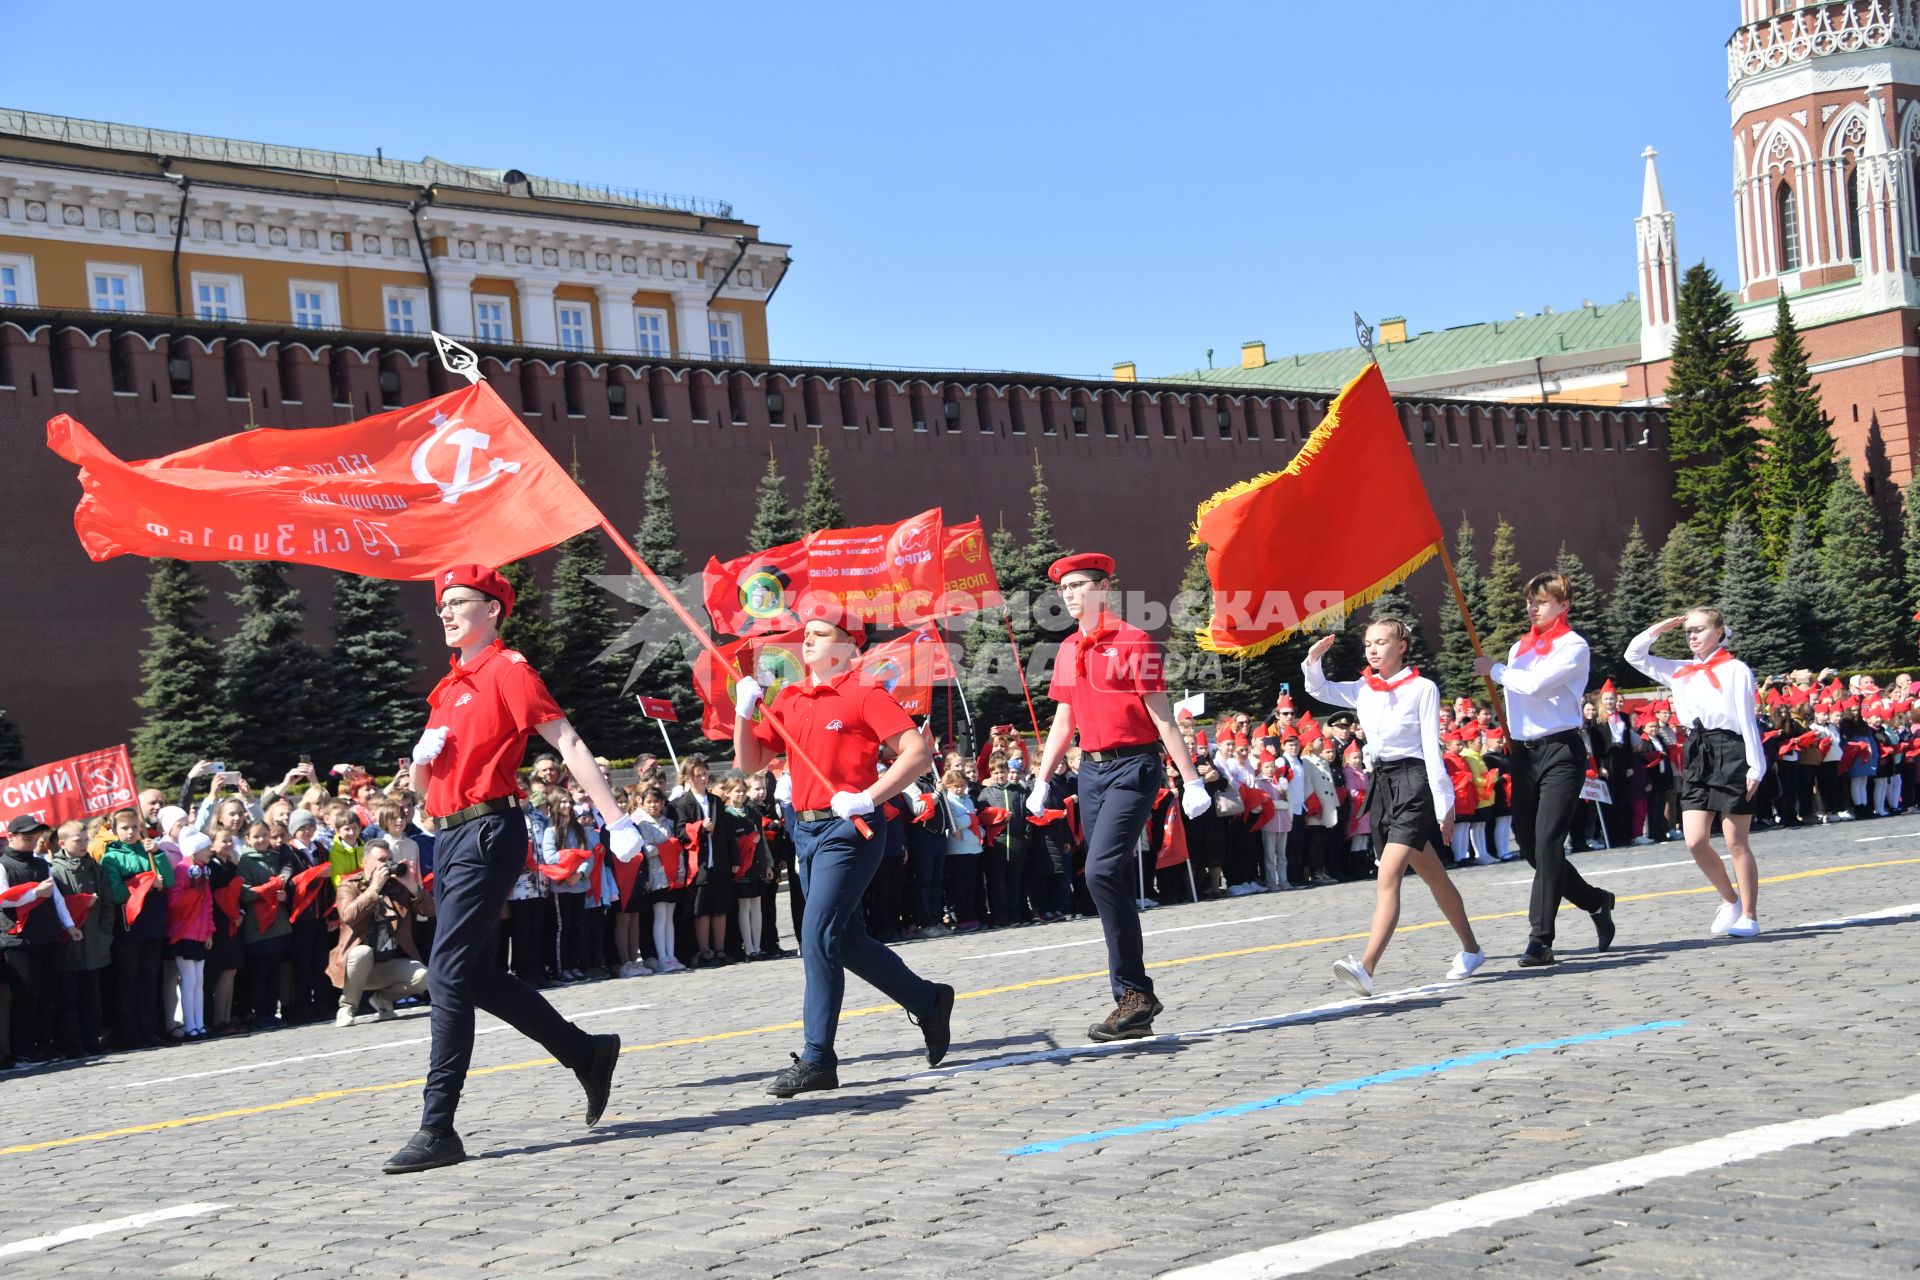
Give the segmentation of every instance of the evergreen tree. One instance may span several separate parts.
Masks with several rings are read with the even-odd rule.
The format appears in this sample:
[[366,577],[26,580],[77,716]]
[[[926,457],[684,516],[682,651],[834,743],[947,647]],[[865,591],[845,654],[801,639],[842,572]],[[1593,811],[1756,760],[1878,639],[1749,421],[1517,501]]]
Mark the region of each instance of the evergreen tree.
[[1530,628],[1523,595],[1526,580],[1522,573],[1515,548],[1513,527],[1503,516],[1497,522],[1490,554],[1489,570],[1483,581],[1484,615],[1476,615],[1476,621],[1484,621],[1483,647],[1487,654],[1504,659],[1514,641]]
[[560,544],[553,580],[549,619],[554,646],[554,662],[545,673],[550,691],[579,733],[597,754],[623,757],[632,751],[638,708],[622,691],[628,664],[606,652],[624,629],[614,607],[614,597],[593,579],[606,573],[606,558],[598,529],[590,529]]
[[1821,532],[1821,507],[1808,500],[1829,492],[1838,466],[1831,424],[1809,375],[1806,349],[1794,324],[1786,293],[1778,297],[1775,346],[1769,363],[1772,379],[1767,391],[1767,418],[1770,425],[1764,441],[1756,479],[1760,540],[1768,564],[1777,568],[1784,559],[1793,519],[1805,513],[1810,539],[1817,542]]
[[412,637],[403,624],[398,606],[399,584],[394,581],[343,573],[336,575],[333,602],[333,641],[328,722],[333,749],[345,760],[362,763],[375,770],[404,753],[425,725],[426,709],[419,699],[410,695]]
[[269,561],[229,562],[228,567],[242,588],[228,595],[242,613],[237,632],[225,643],[216,688],[216,703],[228,732],[225,762],[247,775],[256,786],[271,772],[274,780],[303,755],[310,755],[318,766],[323,755],[333,754],[338,725],[330,710],[331,694],[321,683],[332,683],[320,654],[304,639],[302,597],[286,580],[282,565]]
[[[988,725],[1012,723],[1030,732],[1030,722],[1006,629],[1006,609],[996,608],[977,612],[964,634],[960,678],[974,723],[976,743],[985,741]],[[1014,532],[1002,523],[988,537],[989,554],[1004,596],[1010,602],[1017,602],[1029,588],[1024,557]]]
[[1823,532],[1817,553],[1822,577],[1834,593],[1836,610],[1832,638],[1836,650],[1832,665],[1887,666],[1896,660],[1911,612],[1902,608],[1903,587],[1897,574],[1890,572],[1880,538],[1880,517],[1850,470],[1843,469],[1830,488]]
[[[1043,468],[1036,452],[1029,495],[1028,537],[1022,551],[1021,585],[1032,604],[1032,620],[1023,628],[1016,614],[1015,623],[1021,654],[1030,673],[1052,672],[1052,654],[1067,631],[1075,627],[1047,573],[1051,563],[1068,553],[1055,536],[1049,491]],[[1043,726],[1051,720],[1053,705],[1043,694],[1049,680],[1029,674],[1034,704]],[[1110,601],[1117,607],[1120,587],[1117,579],[1110,584]],[[1042,643],[1049,646],[1038,663],[1034,656]]]
[[1257,683],[1262,680],[1262,654],[1253,659],[1232,658],[1200,648],[1196,633],[1207,626],[1211,616],[1212,594],[1206,567],[1206,547],[1195,548],[1180,581],[1165,648],[1167,663],[1166,683],[1174,699],[1196,691],[1207,694],[1207,718],[1229,710],[1245,710],[1254,716],[1271,705],[1271,691],[1266,691],[1264,704]]
[[[1920,494],[1915,493],[1910,485],[1904,497],[1901,545],[1904,589],[1902,600],[1903,615],[1910,619],[1920,614]],[[1914,633],[1910,627],[1905,632],[1907,639],[1907,658],[1913,657]]]
[[1638,520],[1634,520],[1622,550],[1599,636],[1605,655],[1596,655],[1596,665],[1620,685],[1644,683],[1644,677],[1624,660],[1625,648],[1639,633],[1667,616],[1658,562],[1645,540]]
[[758,484],[755,515],[747,536],[749,553],[760,553],[772,547],[798,540],[802,535],[800,518],[787,496],[783,479],[770,448],[768,464]]
[[[1424,670],[1432,666],[1434,658],[1426,640],[1423,622],[1403,583],[1381,593],[1374,601],[1361,624],[1360,632],[1363,639],[1365,626],[1377,621],[1396,619],[1404,623],[1412,632],[1412,642],[1406,658],[1406,665],[1420,667]],[[1294,672],[1298,675],[1297,664]]]
[[174,559],[154,559],[150,565],[145,603],[152,622],[142,654],[143,689],[136,702],[144,714],[131,742],[135,776],[147,784],[171,788],[198,759],[209,759],[226,750],[228,738],[217,702],[220,656],[200,612],[209,592],[191,565]]
[[1722,571],[1715,599],[1732,633],[1731,647],[1754,670],[1757,680],[1789,669],[1796,647],[1777,588],[1760,553],[1758,535],[1744,515],[1737,514],[1728,520],[1723,540]]
[[[1485,698],[1485,691],[1474,669],[1476,653],[1458,602],[1448,590],[1440,614],[1441,648],[1437,663],[1441,693],[1449,700],[1463,696]],[[1486,613],[1483,582],[1480,575],[1473,527],[1464,515],[1457,529],[1453,563],[1467,607],[1467,612],[1477,628]]]
[[[1600,594],[1595,579],[1578,556],[1569,550],[1564,541],[1559,548],[1554,569],[1569,580],[1569,605],[1568,620],[1571,627],[1587,637],[1591,646],[1604,625]],[[1596,660],[1589,671],[1595,684],[1603,679],[1604,665]]]
[[1702,262],[1689,268],[1681,284],[1675,311],[1676,333],[1667,388],[1670,453],[1675,469],[1675,493],[1697,530],[1717,541],[1728,518],[1736,512],[1753,515],[1757,435],[1753,423],[1763,404],[1756,371],[1729,296],[1723,290],[1715,273]]
[[[25,769],[25,751],[23,735],[18,725],[4,709],[0,707],[0,775],[8,775]],[[136,772],[136,777],[142,776]]]
[[[635,636],[647,650],[645,666],[635,674],[628,658],[629,681],[638,681],[625,691],[629,705],[635,692],[671,701],[679,718],[679,730],[668,730],[676,738],[697,734],[701,707],[691,681],[692,664],[700,647],[649,587],[641,586],[629,596],[644,611]],[[688,565],[679,545],[666,470],[655,440],[643,489],[645,513],[632,542],[641,559],[671,588],[682,592]],[[697,618],[701,611],[690,608]],[[635,725],[644,731],[651,726]]]
[[846,527],[846,517],[835,488],[829,451],[817,437],[810,454],[809,471],[800,518],[803,532],[810,533],[825,529]]
[[[1699,535],[1691,525],[1683,522],[1672,527],[1659,555],[1659,574],[1662,603],[1659,615],[1661,619],[1678,615],[1701,603],[1708,586],[1719,578],[1718,542],[1711,543]],[[1654,652],[1661,656],[1679,659],[1688,656],[1683,634],[1676,628],[1656,642]]]
[[525,559],[508,564],[498,571],[515,592],[514,609],[500,629],[500,638],[505,646],[522,654],[536,671],[544,674],[552,670],[555,653],[553,632],[547,619],[545,594],[540,587],[532,559]]
[[1805,666],[1816,672],[1831,661],[1833,626],[1839,611],[1838,598],[1822,572],[1817,547],[1809,533],[1807,520],[1803,516],[1792,523],[1778,589],[1789,635],[1795,640],[1795,653],[1787,668]]

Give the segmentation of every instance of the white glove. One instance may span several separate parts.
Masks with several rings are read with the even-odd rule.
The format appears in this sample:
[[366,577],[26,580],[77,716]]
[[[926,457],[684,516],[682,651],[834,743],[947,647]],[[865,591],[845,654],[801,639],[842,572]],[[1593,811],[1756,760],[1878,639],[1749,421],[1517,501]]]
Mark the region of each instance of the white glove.
[[1181,803],[1184,814],[1189,818],[1197,818],[1207,812],[1212,803],[1212,797],[1203,781],[1196,779],[1184,784],[1181,795]]
[[876,806],[865,791],[853,792],[837,792],[831,799],[830,806],[836,816],[845,819],[871,814]]
[[1037,788],[1030,793],[1026,806],[1029,814],[1036,818],[1044,815],[1047,808],[1045,789]]
[[430,764],[438,757],[448,740],[449,734],[448,726],[426,728],[410,753],[410,758],[414,764]]
[[737,717],[741,719],[749,719],[764,696],[764,689],[752,676],[743,676],[735,685],[735,708]]
[[630,815],[624,815],[607,828],[611,849],[616,859],[623,862],[630,861],[642,842],[640,833]]
[[778,803],[791,804],[793,787],[791,771],[783,771],[775,785],[774,792],[774,798]]

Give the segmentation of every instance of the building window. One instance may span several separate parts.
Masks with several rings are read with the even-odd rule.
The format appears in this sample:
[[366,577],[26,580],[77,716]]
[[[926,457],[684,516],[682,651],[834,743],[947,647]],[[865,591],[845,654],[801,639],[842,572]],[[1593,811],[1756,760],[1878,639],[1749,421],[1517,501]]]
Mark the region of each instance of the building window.
[[498,296],[475,295],[473,300],[475,316],[475,337],[482,341],[497,343],[507,343],[512,341],[510,299]]
[[738,358],[740,354],[740,321],[737,315],[726,313],[714,313],[709,316],[709,341],[711,358],[724,360]]
[[400,334],[423,332],[427,321],[427,299],[424,291],[410,288],[389,287],[382,290],[386,332]]
[[290,284],[293,325],[302,328],[319,329],[337,327],[337,296],[335,286],[326,283],[295,281]]
[[139,312],[144,310],[140,270],[136,267],[113,264],[88,263],[86,268],[90,306],[99,311]]
[[0,305],[34,306],[36,299],[33,275],[33,261],[31,257],[21,256],[0,256]]
[[1842,244],[1847,256],[1857,262],[1861,256],[1859,180],[1855,165],[1849,162],[1844,171],[1846,215],[1844,221]]
[[196,316],[203,320],[240,320],[245,319],[241,280],[236,276],[193,273],[191,277],[191,295]]
[[1797,201],[1793,187],[1782,182],[1777,189],[1776,197],[1778,232],[1780,251],[1780,272],[1797,271],[1800,267],[1800,238],[1797,213]]
[[562,303],[557,306],[559,345],[564,350],[579,352],[587,350],[588,332],[587,306],[576,304]]
[[635,309],[636,337],[636,351],[644,355],[663,357],[669,355],[667,312],[660,310]]

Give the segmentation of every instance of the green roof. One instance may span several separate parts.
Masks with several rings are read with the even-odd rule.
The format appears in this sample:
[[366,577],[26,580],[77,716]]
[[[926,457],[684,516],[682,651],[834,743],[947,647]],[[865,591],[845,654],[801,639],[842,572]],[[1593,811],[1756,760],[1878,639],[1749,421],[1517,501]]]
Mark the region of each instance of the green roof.
[[[1639,302],[1630,298],[1620,302],[1420,333],[1399,344],[1378,343],[1375,353],[1388,383],[1411,381],[1450,373],[1620,347],[1638,347],[1641,323]],[[1197,370],[1159,379],[1303,391],[1336,392],[1366,365],[1366,356],[1356,344],[1329,351],[1272,357],[1259,368],[1225,367]]]

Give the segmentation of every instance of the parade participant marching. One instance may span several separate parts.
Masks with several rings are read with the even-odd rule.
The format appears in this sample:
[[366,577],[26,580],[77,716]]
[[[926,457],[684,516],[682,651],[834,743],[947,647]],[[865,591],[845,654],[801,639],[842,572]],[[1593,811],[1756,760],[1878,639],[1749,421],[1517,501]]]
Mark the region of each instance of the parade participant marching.
[[1475,672],[1504,687],[1511,744],[1513,829],[1521,854],[1535,869],[1529,912],[1530,941],[1519,963],[1525,968],[1553,965],[1556,915],[1562,898],[1594,917],[1600,953],[1608,950],[1614,937],[1613,894],[1590,886],[1567,858],[1566,845],[1578,804],[1590,752],[1583,731],[1582,701],[1590,669],[1590,648],[1568,623],[1570,585],[1561,573],[1542,573],[1530,579],[1524,593],[1532,629],[1515,643],[1505,663],[1483,656],[1475,660]]
[[630,855],[641,839],[630,817],[622,814],[589,750],[522,655],[501,645],[497,631],[514,606],[514,588],[486,566],[465,563],[437,575],[438,608],[452,668],[429,695],[428,726],[412,753],[412,786],[436,820],[435,907],[438,923],[430,956],[431,1046],[421,1129],[383,1166],[387,1173],[413,1172],[458,1163],[466,1154],[452,1124],[472,1055],[476,1008],[483,1009],[535,1041],[576,1074],[586,1094],[586,1124],[596,1124],[607,1102],[621,1044],[618,1035],[591,1035],[563,1017],[529,985],[497,966],[496,931],[509,892],[526,866],[529,848],[526,816],[516,777],[531,732],[549,742],[603,816],[621,815],[606,829],[615,856]]
[[[1047,570],[1079,630],[1060,647],[1048,696],[1058,705],[1035,777],[1049,778],[1078,733],[1082,756],[1078,777],[1078,809],[1087,847],[1085,881],[1104,928],[1115,1009],[1088,1031],[1096,1042],[1145,1037],[1163,1007],[1146,972],[1136,896],[1138,885],[1136,844],[1164,781],[1163,752],[1184,782],[1180,801],[1187,818],[1199,817],[1213,803],[1188,754],[1165,694],[1162,654],[1145,633],[1106,611],[1106,597],[1115,562],[1108,555],[1087,553],[1057,559]],[[1037,787],[1027,804],[1035,818],[1045,813],[1045,790]]]
[[1461,944],[1446,977],[1456,980],[1471,976],[1485,961],[1458,893],[1446,873],[1439,851],[1449,847],[1454,820],[1454,789],[1443,763],[1438,730],[1439,695],[1435,684],[1404,664],[1411,642],[1411,631],[1398,619],[1382,619],[1369,624],[1363,641],[1370,672],[1359,682],[1328,681],[1321,663],[1336,637],[1326,634],[1310,648],[1302,667],[1308,695],[1322,702],[1353,708],[1357,712],[1373,765],[1372,782],[1367,801],[1371,841],[1378,863],[1375,907],[1367,946],[1359,959],[1350,954],[1334,964],[1334,974],[1363,996],[1373,996],[1376,968],[1398,924],[1402,880],[1409,865],[1423,879]]
[[[863,899],[885,852],[885,825],[876,819],[865,834],[854,823],[909,787],[931,764],[926,740],[884,686],[864,680],[853,666],[866,632],[860,622],[834,614],[832,622],[816,615],[805,623],[800,653],[807,680],[778,688],[757,725],[750,718],[765,696],[762,686],[749,675],[735,684],[734,767],[749,774],[761,771],[787,749],[771,722],[776,718],[793,741],[793,759],[819,763],[791,767],[795,869],[805,900],[800,937],[805,973],[802,1051],[768,1083],[767,1092],[779,1098],[838,1087],[835,1041],[848,970],[905,1008],[922,1028],[929,1066],[938,1066],[949,1047],[954,988],[923,979],[865,929]],[[891,748],[893,760],[883,773],[877,770],[881,745]]]
[[[1755,712],[1755,683],[1750,669],[1723,646],[1732,638],[1717,608],[1699,607],[1659,623],[1636,636],[1624,654],[1631,665],[1672,690],[1672,707],[1679,722],[1690,725],[1678,794],[1684,837],[1690,853],[1723,900],[1711,928],[1711,934],[1750,938],[1761,931],[1757,919],[1758,872],[1748,839],[1755,795],[1767,769]],[[1650,651],[1658,637],[1683,624],[1692,662],[1655,658]],[[1737,894],[1711,841],[1714,818],[1718,815],[1738,885]]]

